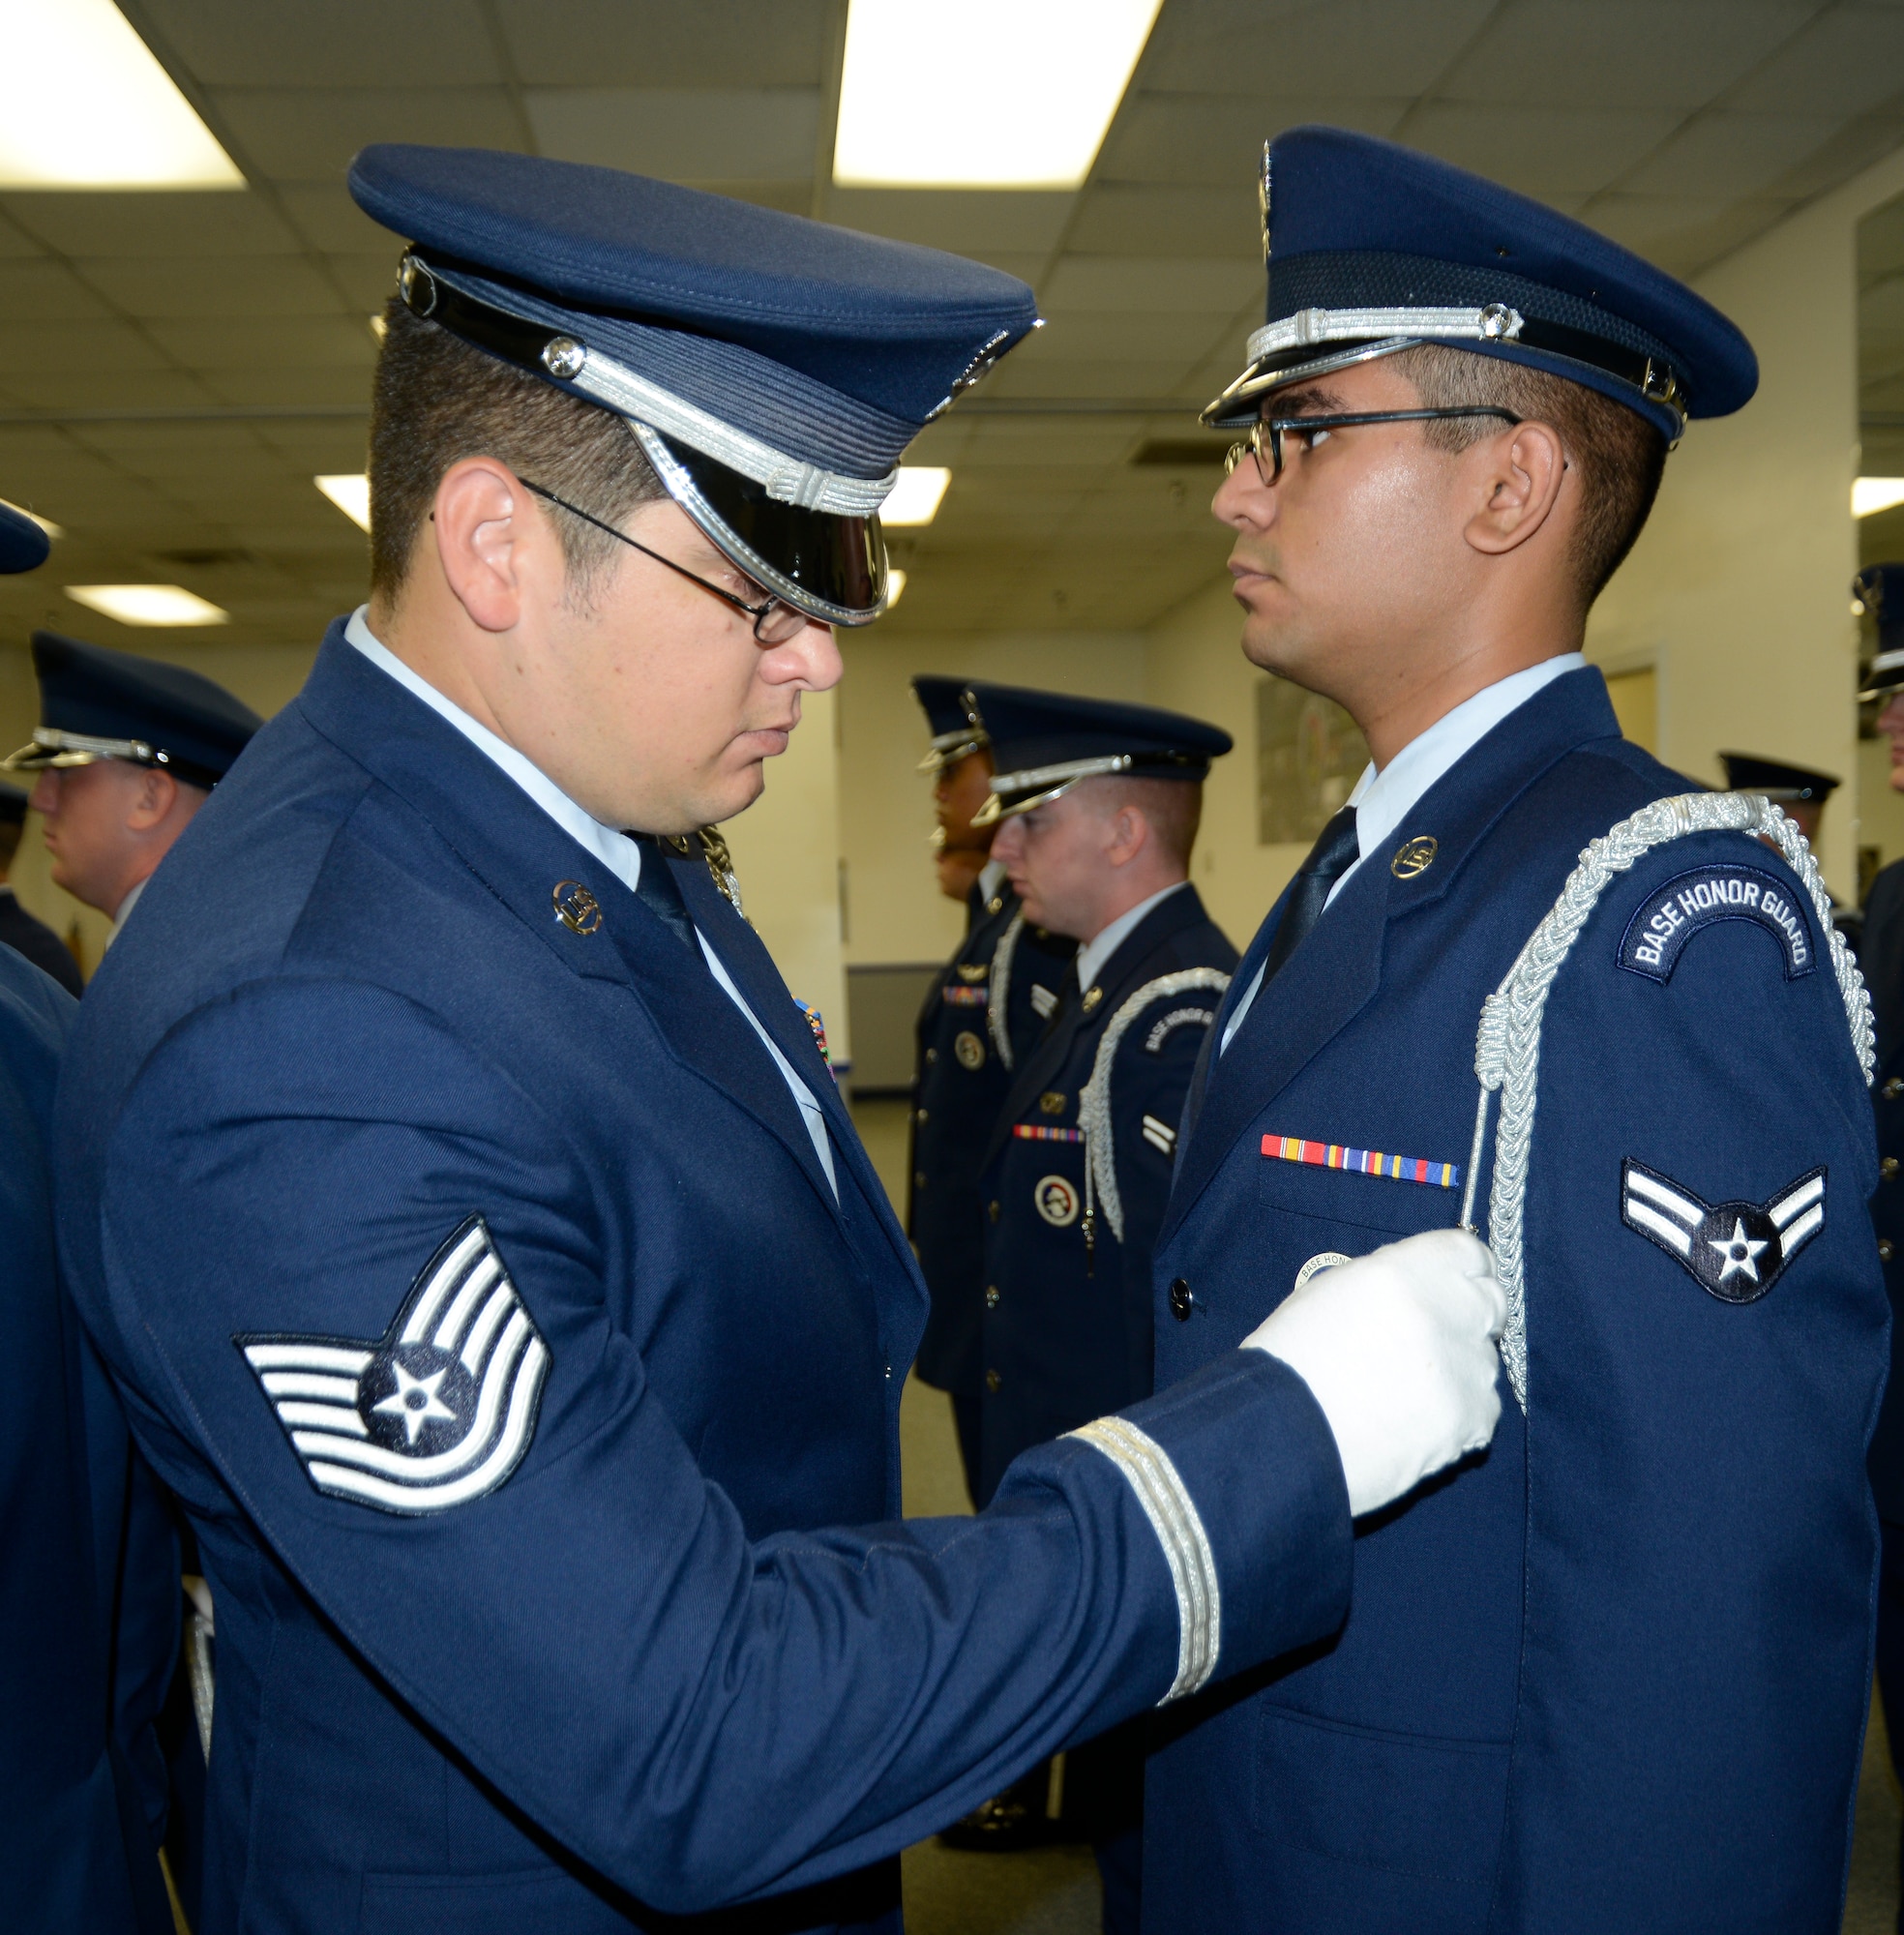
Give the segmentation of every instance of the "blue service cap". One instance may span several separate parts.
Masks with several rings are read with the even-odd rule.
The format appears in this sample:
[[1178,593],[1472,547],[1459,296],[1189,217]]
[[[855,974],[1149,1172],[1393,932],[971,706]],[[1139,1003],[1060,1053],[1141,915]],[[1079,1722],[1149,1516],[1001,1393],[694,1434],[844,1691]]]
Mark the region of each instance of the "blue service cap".
[[1843,782],[1834,776],[1760,757],[1724,752],[1718,756],[1726,773],[1728,789],[1762,794],[1777,803],[1815,802],[1822,805]]
[[1890,562],[1867,566],[1852,580],[1853,612],[1873,617],[1877,627],[1878,650],[1865,665],[1858,698],[1861,700],[1885,697],[1904,688],[1904,563]]
[[921,674],[910,680],[914,695],[926,715],[932,734],[931,743],[918,770],[932,774],[990,745],[990,738],[974,705],[967,699],[968,680],[942,675]]
[[9,505],[0,502],[0,575],[15,575],[35,569],[45,560],[50,549],[50,543],[45,533],[34,520]]
[[42,723],[29,745],[0,762],[9,771],[85,765],[101,759],[117,759],[168,771],[184,782],[208,790],[223,778],[263,721],[226,690],[193,670],[43,631],[32,633],[31,647],[42,699]]
[[360,152],[349,172],[350,193],[370,216],[410,241],[398,284],[405,306],[484,349],[628,420],[668,492],[737,567],[794,607],[822,621],[855,626],[877,618],[887,605],[887,565],[877,513],[895,481],[899,459],[915,434],[1039,322],[1033,291],[1014,277],[938,251],[885,240],[623,171],[498,152],[378,143]]
[[1338,129],[1301,126],[1265,144],[1260,187],[1268,288],[1264,326],[1249,337],[1244,372],[1202,413],[1206,424],[1233,428],[1255,420],[1264,393],[1300,379],[1431,341],[1547,371],[1628,404],[1676,443],[1688,417],[1722,416],[1741,407],[1757,390],[1758,365],[1748,341],[1729,319],[1679,282],[1583,224],[1494,183],[1397,144]]
[[1233,750],[1232,735],[1204,721],[1162,709],[1101,699],[975,682],[965,695],[991,735],[996,769],[989,800],[972,819],[978,826],[1056,799],[1085,778],[1120,774],[1145,778],[1202,781],[1212,759]]

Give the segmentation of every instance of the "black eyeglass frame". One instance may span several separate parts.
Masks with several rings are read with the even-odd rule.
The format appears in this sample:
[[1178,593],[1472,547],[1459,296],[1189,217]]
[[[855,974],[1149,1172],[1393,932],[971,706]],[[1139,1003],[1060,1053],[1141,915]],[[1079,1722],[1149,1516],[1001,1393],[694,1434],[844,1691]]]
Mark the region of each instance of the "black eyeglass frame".
[[[1473,405],[1378,412],[1311,415],[1261,419],[1252,426],[1248,437],[1230,446],[1225,459],[1226,476],[1232,474],[1246,455],[1254,457],[1261,481],[1268,488],[1280,478],[1284,467],[1282,442],[1286,432],[1332,430],[1361,425],[1443,420],[1490,416],[1515,427],[1526,421],[1502,406]],[[1273,466],[1265,475],[1263,464],[1263,444],[1266,435]]]
[[[714,583],[528,479],[519,480],[534,494],[566,511],[686,579],[753,620],[755,641],[767,646],[788,642],[814,620],[787,600],[769,594],[762,605],[753,607],[738,596]],[[799,621],[782,637],[767,638],[761,630],[778,611],[787,613]]]

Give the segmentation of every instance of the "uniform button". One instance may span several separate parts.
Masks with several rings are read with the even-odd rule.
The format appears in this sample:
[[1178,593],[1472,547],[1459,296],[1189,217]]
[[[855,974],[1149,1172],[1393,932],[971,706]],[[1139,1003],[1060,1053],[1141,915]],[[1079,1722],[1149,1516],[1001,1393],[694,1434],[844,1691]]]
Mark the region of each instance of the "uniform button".
[[996,1285],[987,1286],[985,1294],[985,1302],[988,1309],[996,1308],[999,1301],[999,1293]]
[[1881,1238],[1877,1245],[1879,1260],[1886,1263],[1890,1261],[1895,1253],[1894,1246],[1891,1240],[1888,1238]]
[[1887,1180],[1892,1179],[1898,1175],[1900,1167],[1899,1159],[1893,1157],[1884,1157],[1881,1162],[1881,1176]]
[[890,1363],[884,1365],[884,1378],[889,1381],[892,1376],[892,1367]]
[[1001,1385],[1002,1380],[999,1373],[995,1369],[989,1369],[985,1374],[985,1381],[988,1391],[995,1393],[998,1391]]
[[1881,1092],[1885,1099],[1895,1099],[1904,1094],[1904,1078],[1894,1077],[1886,1080]]
[[919,1107],[915,1113],[915,1120],[922,1125],[929,1120],[929,1112],[925,1107]]
[[936,1064],[938,1055],[936,1048],[928,1048],[924,1057],[928,1066]]
[[1192,1312],[1194,1300],[1188,1281],[1179,1277],[1170,1284],[1168,1294],[1171,1310],[1178,1322],[1187,1322]]
[[927,1173],[922,1171],[915,1171],[913,1178],[915,1188],[922,1189],[927,1186]]
[[988,1208],[990,1219],[995,1224],[998,1221],[1001,1211],[1000,1205],[997,1200],[994,1200],[989,1203]]

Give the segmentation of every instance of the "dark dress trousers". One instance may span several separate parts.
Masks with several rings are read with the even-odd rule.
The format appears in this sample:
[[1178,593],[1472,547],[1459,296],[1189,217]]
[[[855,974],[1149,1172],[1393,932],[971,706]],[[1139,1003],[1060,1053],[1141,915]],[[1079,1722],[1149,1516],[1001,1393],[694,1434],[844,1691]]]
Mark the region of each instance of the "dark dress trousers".
[[[45,1139],[60,1057],[75,1008],[49,979],[15,954],[0,951],[0,1239],[7,1258],[0,1284],[8,1329],[0,1415],[0,1625],[6,1639],[0,1677],[0,1870],[6,1874],[7,1925],[23,1930],[87,1930],[89,1935],[163,1935],[172,1925],[158,1863],[165,1781],[153,1726],[166,1686],[177,1629],[177,1566],[148,1473],[139,1472],[115,1397],[58,1282]],[[133,1541],[149,1563],[127,1571],[128,1535],[159,1530],[158,1553]]]
[[[1193,1685],[1208,1652],[1184,1605],[1221,1610],[1215,1671],[1243,1667],[1333,1629],[1347,1602],[1351,1543],[1342,1473],[1325,1421],[1301,1381],[1263,1353],[1233,1354],[1129,1417],[1159,1448],[1141,1499],[1129,1464],[1077,1437],[1027,1454],[982,1518],[899,1523],[898,1401],[928,1302],[915,1264],[799,1008],[699,857],[666,860],[691,917],[826,1118],[838,1197],[769,1053],[694,948],[451,726],[347,644],[337,625],[302,695],[263,729],[169,856],[87,994],[60,1089],[60,1231],[75,1293],[155,1465],[184,1503],[218,1608],[218,1676],[199,1934],[402,1927],[417,1935],[623,1930],[798,1890],[706,1924],[749,1931],[898,1926],[898,1851],[1001,1789],[1034,1760]],[[1150,1515],[1158,1500],[1206,1537],[1166,1552]]]
[[[1878,1534],[1863,1465],[1889,1359],[1889,1312],[1866,1201],[1878,1177],[1869,1102],[1822,926],[1791,869],[1749,835],[1712,831],[1668,841],[1613,875],[1559,969],[1544,1012],[1524,1224],[1527,1413],[1508,1390],[1492,1448],[1402,1505],[1359,1522],[1353,1609],[1330,1639],[1173,1713],[1147,1770],[1145,1932],[1447,1931],[1836,1930],[1868,1690]],[[1387,854],[1367,858],[1215,1060],[1180,1158],[1154,1267],[1159,1389],[1214,1362],[1286,1295],[1304,1267],[1456,1221],[1475,1119],[1476,1020],[1592,840],[1686,782],[1621,738],[1597,670],[1563,674],[1496,727],[1413,806]],[[1266,952],[1275,911],[1236,972],[1239,989]],[[1789,1219],[1777,1243],[1762,1220],[1768,1205]],[[1486,1158],[1475,1220],[1490,1234]]]
[[76,998],[83,991],[83,984],[74,956],[53,930],[22,908],[11,886],[0,881],[0,945],[6,945],[26,958]]
[[[1236,962],[1235,951],[1187,882],[1152,908],[1102,965],[1089,991],[1070,971],[1053,1027],[1022,1065],[985,1147],[982,1309],[984,1502],[990,1499],[1013,1460],[1026,1448],[1150,1394],[1152,1354],[1151,1247],[1169,1197],[1177,1122],[1202,1043]],[[1114,1179],[1120,1235],[1098,1191],[1086,1188],[1084,1097],[1095,1075],[1108,1106],[1095,1119],[1095,1168]]]
[[907,1225],[933,1302],[914,1366],[923,1381],[975,1406],[982,1386],[980,1333],[983,1315],[984,1237],[979,1175],[989,1138],[1014,1076],[1052,1019],[1076,944],[1026,924],[1008,881],[988,902],[972,887],[967,936],[928,991],[918,1018]]

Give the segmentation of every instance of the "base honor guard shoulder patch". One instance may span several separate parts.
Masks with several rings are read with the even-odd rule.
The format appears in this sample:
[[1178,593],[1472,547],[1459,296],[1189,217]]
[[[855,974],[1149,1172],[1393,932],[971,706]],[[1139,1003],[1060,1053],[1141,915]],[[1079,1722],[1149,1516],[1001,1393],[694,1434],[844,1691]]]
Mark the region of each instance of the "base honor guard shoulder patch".
[[1651,894],[1629,920],[1620,945],[1619,966],[1662,983],[1669,981],[1688,941],[1697,934],[1718,921],[1748,921],[1761,927],[1780,948],[1785,978],[1794,979],[1810,972],[1818,956],[1810,921],[1800,900],[1772,874],[1751,866],[1722,863],[1683,873]]
[[1624,1224],[1677,1259],[1711,1295],[1728,1303],[1746,1304],[1766,1295],[1794,1257],[1825,1225],[1826,1169],[1818,1168],[1797,1178],[1766,1204],[1737,1200],[1711,1206],[1687,1188],[1629,1158],[1622,1165],[1621,1213]]
[[383,1338],[373,1342],[328,1336],[239,1335],[233,1340],[255,1376],[313,1486],[320,1492],[406,1516],[432,1513],[478,1498],[501,1485],[520,1463],[532,1438],[550,1355],[501,1262],[483,1218],[471,1215],[456,1230],[419,1274]]

